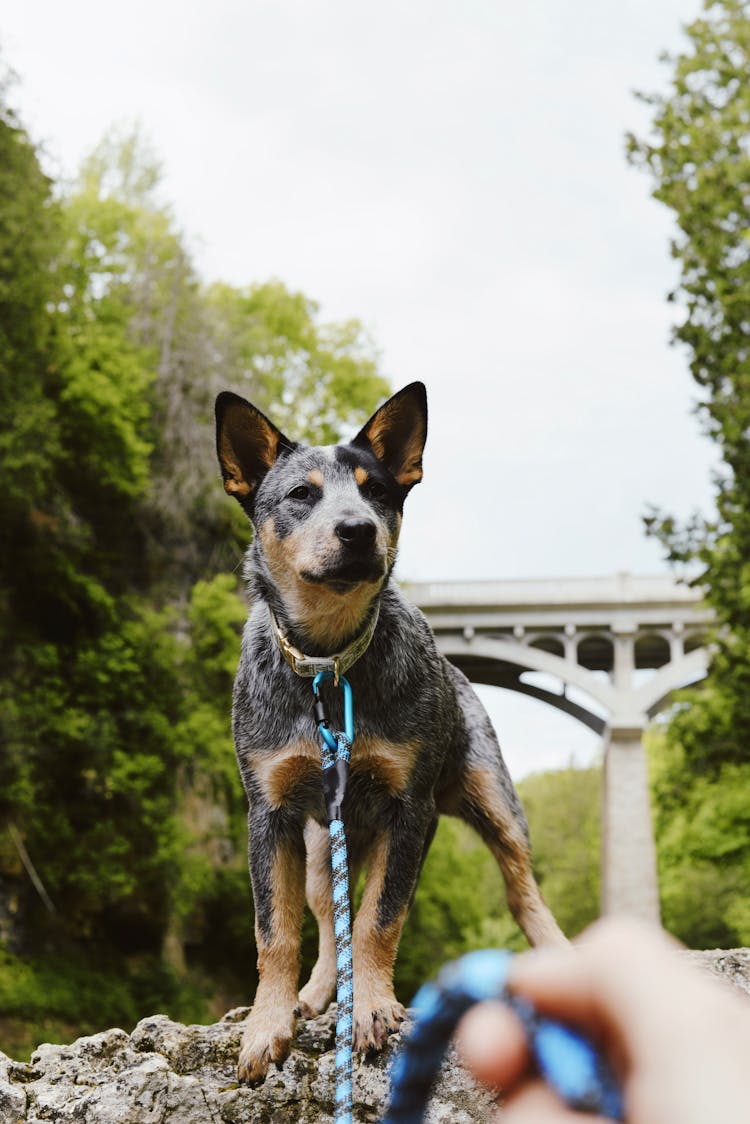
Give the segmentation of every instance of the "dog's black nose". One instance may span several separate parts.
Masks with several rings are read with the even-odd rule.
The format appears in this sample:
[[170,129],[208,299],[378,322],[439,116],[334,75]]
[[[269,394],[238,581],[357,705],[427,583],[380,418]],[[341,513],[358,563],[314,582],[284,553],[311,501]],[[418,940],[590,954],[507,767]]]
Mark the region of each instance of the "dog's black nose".
[[335,531],[340,540],[347,546],[357,549],[362,549],[368,547],[375,541],[376,525],[372,520],[364,518],[350,518],[336,524]]

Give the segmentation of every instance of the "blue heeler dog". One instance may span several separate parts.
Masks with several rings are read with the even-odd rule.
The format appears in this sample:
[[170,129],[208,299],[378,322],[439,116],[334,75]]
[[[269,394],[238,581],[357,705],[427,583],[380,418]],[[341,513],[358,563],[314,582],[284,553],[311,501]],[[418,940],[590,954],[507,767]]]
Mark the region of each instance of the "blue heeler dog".
[[[320,743],[313,714],[310,670],[316,657],[337,656],[354,694],[356,731],[349,784],[343,807],[352,880],[366,866],[364,893],[353,927],[354,1049],[377,1050],[406,1014],[393,992],[393,968],[399,939],[420,871],[441,813],[460,817],[480,833],[500,866],[512,912],[531,944],[565,941],[541,895],[532,873],[527,825],[488,717],[465,676],[440,655],[425,619],[391,581],[405,497],[422,476],[422,456],[427,427],[426,393],[422,383],[412,383],[387,401],[348,444],[312,448],[287,439],[259,410],[239,396],[225,391],[217,398],[217,447],[226,492],[237,499],[256,528],[246,567],[253,606],[245,629],[234,693],[233,728],[240,771],[249,802],[249,863],[254,896],[259,983],[240,1052],[239,1075],[245,1082],[261,1080],[270,1062],[281,1063],[289,1050],[297,1015],[312,1016],[324,1010],[334,996],[336,975],[328,834],[322,793]],[[298,993],[300,934],[305,896],[319,926],[319,957],[308,981]],[[343,729],[339,691],[328,690],[332,728]]]

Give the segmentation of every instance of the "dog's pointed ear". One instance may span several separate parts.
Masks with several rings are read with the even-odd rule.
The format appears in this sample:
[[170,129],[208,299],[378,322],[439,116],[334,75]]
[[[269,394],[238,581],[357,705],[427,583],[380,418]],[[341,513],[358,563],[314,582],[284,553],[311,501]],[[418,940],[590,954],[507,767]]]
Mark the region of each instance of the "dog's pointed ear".
[[239,395],[225,391],[218,395],[215,406],[217,451],[226,492],[242,502],[250,499],[266,474],[274,464],[282,450],[291,451],[296,447],[258,409]]
[[426,389],[423,383],[414,381],[389,399],[379,408],[351,442],[355,446],[368,447],[391,473],[399,484],[408,489],[422,479],[422,458],[427,432],[427,406]]

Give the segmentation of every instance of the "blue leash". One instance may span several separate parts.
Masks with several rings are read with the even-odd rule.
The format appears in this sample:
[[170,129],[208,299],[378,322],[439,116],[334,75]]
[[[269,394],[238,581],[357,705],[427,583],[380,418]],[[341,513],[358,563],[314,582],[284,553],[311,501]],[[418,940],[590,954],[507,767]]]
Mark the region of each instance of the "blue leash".
[[313,678],[314,712],[322,739],[321,750],[323,773],[323,791],[329,827],[331,850],[334,923],[337,969],[337,1010],[335,1060],[336,1100],[335,1124],[352,1124],[352,1062],[353,994],[352,952],[347,851],[344,826],[341,809],[347,785],[351,747],[354,737],[353,704],[351,687],[345,676],[338,676],[338,682],[344,690],[344,731],[332,732],[319,691],[321,681],[335,677],[333,672],[323,671]]
[[382,1124],[419,1124],[423,1118],[430,1092],[456,1024],[469,1007],[483,1000],[500,999],[510,1006],[520,1019],[529,1041],[533,1058],[539,1073],[569,1107],[578,1111],[596,1113],[616,1121],[624,1121],[624,1109],[621,1092],[606,1060],[590,1041],[568,1027],[539,1015],[529,1002],[509,992],[506,984],[513,953],[489,949],[470,953],[444,967],[435,981],[424,985],[415,996],[416,1024],[391,1070],[392,1089],[389,1107]]
[[[470,1006],[487,999],[501,999],[514,1010],[525,1030],[538,1072],[570,1108],[624,1121],[622,1094],[605,1058],[588,1039],[561,1024],[538,1015],[531,1004],[508,991],[507,980],[512,954],[505,951],[482,949],[444,966],[435,981],[424,985],[414,999],[417,1021],[391,1072],[392,1089],[389,1107],[381,1124],[421,1124],[431,1090],[457,1022]],[[351,748],[354,737],[352,688],[346,678],[325,670],[313,678],[314,712],[322,740],[323,791],[330,834],[337,971],[337,1010],[335,1064],[336,1098],[335,1124],[352,1124],[353,974],[347,852],[342,807],[348,779]],[[344,690],[344,731],[332,732],[319,689],[321,682],[330,678]]]

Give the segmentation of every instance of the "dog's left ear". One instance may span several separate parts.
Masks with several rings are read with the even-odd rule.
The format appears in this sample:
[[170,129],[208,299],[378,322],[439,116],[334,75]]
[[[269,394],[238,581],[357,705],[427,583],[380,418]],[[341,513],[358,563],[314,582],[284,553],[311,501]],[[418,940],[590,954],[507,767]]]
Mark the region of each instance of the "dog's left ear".
[[249,503],[263,478],[274,464],[282,450],[292,451],[295,447],[262,412],[243,398],[231,392],[224,391],[217,396],[215,409],[217,426],[216,430],[217,450],[226,492],[236,498],[244,507]]
[[413,382],[385,402],[373,415],[352,441],[352,445],[369,448],[391,473],[399,484],[408,489],[423,479],[422,458],[427,432],[427,409],[426,388],[422,382]]

